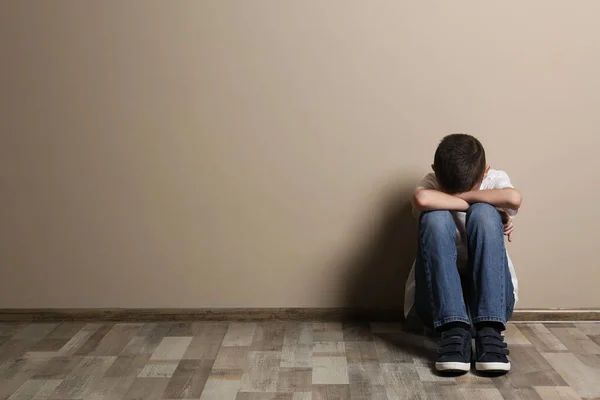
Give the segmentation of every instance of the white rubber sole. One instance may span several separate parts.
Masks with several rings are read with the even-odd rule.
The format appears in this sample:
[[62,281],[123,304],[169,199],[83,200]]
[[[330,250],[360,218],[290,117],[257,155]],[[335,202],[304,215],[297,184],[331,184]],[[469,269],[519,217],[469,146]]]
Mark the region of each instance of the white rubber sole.
[[488,372],[499,371],[509,371],[511,367],[511,366],[510,362],[506,363],[498,362],[494,362],[482,363],[476,362],[475,366],[477,371],[484,371]]
[[471,369],[471,364],[469,363],[457,362],[436,362],[435,365],[437,371],[458,371],[467,372]]

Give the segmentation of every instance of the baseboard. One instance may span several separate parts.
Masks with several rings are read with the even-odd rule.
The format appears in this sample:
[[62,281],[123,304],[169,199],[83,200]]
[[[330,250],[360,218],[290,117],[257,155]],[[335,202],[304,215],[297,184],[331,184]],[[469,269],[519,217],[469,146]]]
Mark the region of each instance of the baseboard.
[[354,309],[341,308],[126,308],[68,309],[0,309],[0,321],[7,322],[28,322],[32,321],[39,322],[72,321],[90,322],[117,321],[129,322],[150,321],[216,321],[220,320],[243,321],[275,321],[279,320],[306,321],[333,321],[356,320],[399,321],[403,319],[402,310],[372,308],[366,309]]
[[[93,309],[0,309],[0,322],[60,322],[65,321],[98,322],[118,321],[122,322],[159,321],[210,321],[221,320],[244,321],[275,321],[279,320],[306,321],[345,321],[356,320],[394,322],[403,321],[402,311],[397,309],[370,308],[209,308],[95,308]],[[538,321],[551,322],[578,321],[600,321],[600,308],[596,309],[522,309],[516,310],[511,321],[518,322]]]
[[517,322],[557,322],[580,321],[600,321],[600,308],[593,308],[589,309],[516,309],[510,321]]

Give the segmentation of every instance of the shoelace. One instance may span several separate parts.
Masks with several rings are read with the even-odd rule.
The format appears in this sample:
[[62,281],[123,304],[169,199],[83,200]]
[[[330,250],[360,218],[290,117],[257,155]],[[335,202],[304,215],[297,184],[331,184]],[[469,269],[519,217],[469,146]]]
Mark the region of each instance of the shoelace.
[[492,329],[485,329],[482,331],[478,332],[478,340],[483,352],[487,353],[503,355],[509,355],[509,350],[507,349],[507,345],[503,340],[502,335],[498,332]]
[[464,356],[466,339],[469,334],[466,330],[458,328],[454,328],[442,333],[442,338],[439,346],[437,352],[440,355],[445,354],[458,353]]

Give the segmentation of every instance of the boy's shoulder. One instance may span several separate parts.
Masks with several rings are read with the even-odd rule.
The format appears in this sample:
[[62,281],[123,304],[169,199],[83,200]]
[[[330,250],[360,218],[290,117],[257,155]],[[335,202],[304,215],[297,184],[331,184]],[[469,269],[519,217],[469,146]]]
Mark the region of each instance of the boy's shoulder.
[[421,181],[418,186],[417,189],[435,190],[439,190],[439,185],[436,177],[434,173],[428,173]]
[[494,169],[490,169],[486,177],[483,181],[481,185],[482,190],[490,189],[494,189],[511,188],[513,187],[510,179],[508,175],[505,171],[501,170]]
[[508,175],[505,171],[497,169],[490,168],[487,175],[487,178],[493,178],[505,176],[509,176]]

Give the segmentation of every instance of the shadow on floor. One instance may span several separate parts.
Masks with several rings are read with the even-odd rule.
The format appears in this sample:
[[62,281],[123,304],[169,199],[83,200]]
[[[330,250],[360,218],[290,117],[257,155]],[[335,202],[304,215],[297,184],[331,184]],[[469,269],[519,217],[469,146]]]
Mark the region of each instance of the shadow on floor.
[[371,235],[367,235],[365,240],[355,253],[351,255],[346,264],[348,275],[345,304],[349,312],[347,320],[351,323],[367,324],[367,321],[380,321],[398,323],[390,331],[373,329],[372,334],[387,343],[388,347],[404,357],[413,358],[436,374],[434,363],[438,338],[434,332],[425,329],[413,311],[406,320],[403,314],[404,306],[405,284],[415,258],[417,243],[417,219],[413,216],[410,201],[416,183],[412,182],[393,192],[385,199],[380,219]]

